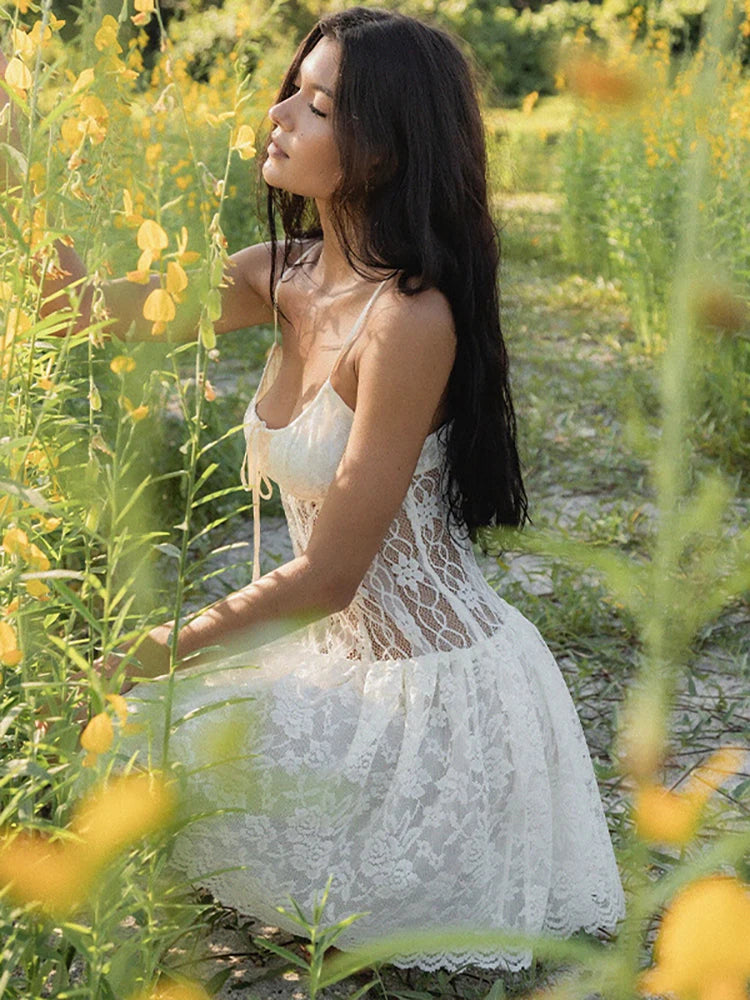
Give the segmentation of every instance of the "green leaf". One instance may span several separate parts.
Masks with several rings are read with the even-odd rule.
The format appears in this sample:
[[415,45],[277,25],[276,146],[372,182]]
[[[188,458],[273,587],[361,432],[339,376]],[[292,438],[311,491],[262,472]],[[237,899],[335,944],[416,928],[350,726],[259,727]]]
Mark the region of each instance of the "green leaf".
[[266,939],[262,938],[253,938],[253,942],[257,945],[270,951],[288,961],[296,967],[302,969],[306,974],[309,970],[309,964],[289,950]]
[[484,1000],[502,1000],[505,998],[506,994],[505,984],[502,978],[498,978],[495,982],[490,990],[485,996]]

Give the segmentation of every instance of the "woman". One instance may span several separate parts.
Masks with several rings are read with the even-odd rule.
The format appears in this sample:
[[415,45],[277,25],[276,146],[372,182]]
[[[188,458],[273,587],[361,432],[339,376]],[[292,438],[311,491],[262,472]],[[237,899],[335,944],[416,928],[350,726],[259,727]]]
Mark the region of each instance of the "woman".
[[[498,247],[488,208],[482,124],[468,66],[449,36],[401,14],[357,8],[323,18],[301,44],[269,115],[273,127],[263,165],[272,234],[280,214],[286,241],[249,247],[233,257],[218,332],[274,320],[281,333],[246,416],[245,480],[255,497],[256,551],[253,582],[181,626],[176,641],[180,670],[170,681],[139,685],[130,694],[157,747],[169,730],[169,753],[185,770],[187,824],[175,842],[175,861],[225,903],[298,932],[275,908],[292,897],[307,912],[332,875],[327,920],[365,911],[336,942],[347,949],[385,933],[462,928],[528,933],[612,929],[623,912],[622,891],[588,752],[571,699],[557,667],[534,627],[486,585],[468,542],[484,524],[521,525],[526,514],[496,290]],[[268,476],[280,486],[296,556],[258,580],[257,499]],[[519,969],[530,962],[528,949],[498,946],[400,955],[397,964],[452,968],[468,963]],[[146,289],[114,282],[104,291],[118,331],[138,322]],[[169,624],[153,630],[132,673],[163,674],[172,630]]]

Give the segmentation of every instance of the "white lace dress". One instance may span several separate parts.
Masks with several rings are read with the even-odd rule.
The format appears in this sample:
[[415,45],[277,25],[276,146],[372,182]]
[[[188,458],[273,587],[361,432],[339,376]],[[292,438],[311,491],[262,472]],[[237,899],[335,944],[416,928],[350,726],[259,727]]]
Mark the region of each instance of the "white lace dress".
[[[591,762],[576,712],[557,665],[534,626],[487,585],[470,547],[450,537],[440,486],[441,445],[436,433],[426,439],[408,492],[351,604],[343,611],[252,651],[231,665],[178,674],[170,701],[170,755],[186,773],[186,824],[174,841],[174,860],[193,881],[209,888],[221,902],[291,931],[300,931],[275,910],[292,898],[307,912],[332,875],[326,923],[364,912],[336,942],[344,950],[400,931],[458,928],[566,935],[577,930],[613,929],[624,910],[623,893]],[[258,390],[245,415],[249,482],[257,501],[263,475],[279,484],[295,553],[303,552],[347,442],[354,415],[327,380],[301,414],[282,430],[266,428],[254,406],[275,378],[282,353],[274,346]],[[403,954],[396,964],[455,969],[466,964],[517,969],[530,963],[528,949],[494,948]],[[163,681],[134,688],[129,698],[149,724],[155,753],[161,745],[166,699]],[[350,335],[355,337],[380,286]]]

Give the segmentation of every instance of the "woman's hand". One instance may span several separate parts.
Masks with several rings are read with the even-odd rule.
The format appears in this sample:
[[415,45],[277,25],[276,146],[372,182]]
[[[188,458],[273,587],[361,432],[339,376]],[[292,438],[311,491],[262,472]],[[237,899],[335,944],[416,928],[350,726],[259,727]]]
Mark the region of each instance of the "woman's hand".
[[94,668],[103,680],[110,681],[119,674],[122,678],[118,693],[124,694],[131,689],[138,680],[161,676],[168,673],[170,668],[170,656],[169,639],[172,628],[168,625],[157,627],[140,640],[130,640],[111,652],[105,657],[99,657],[94,663]]

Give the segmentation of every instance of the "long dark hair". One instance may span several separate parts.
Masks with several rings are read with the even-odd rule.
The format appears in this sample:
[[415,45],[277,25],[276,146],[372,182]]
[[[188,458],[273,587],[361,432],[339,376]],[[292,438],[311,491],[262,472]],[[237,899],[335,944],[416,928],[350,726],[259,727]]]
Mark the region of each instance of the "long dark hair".
[[[378,9],[358,7],[323,17],[301,43],[278,93],[279,103],[291,95],[301,62],[324,35],[340,43],[341,59],[333,106],[333,125],[342,167],[342,179],[331,200],[332,223],[352,268],[366,278],[376,269],[398,275],[398,291],[409,296],[434,287],[445,295],[451,307],[457,339],[456,356],[446,393],[443,438],[446,446],[442,485],[453,522],[474,537],[478,528],[495,524],[519,526],[527,519],[527,504],[515,441],[516,425],[509,385],[507,353],[500,327],[498,288],[499,236],[489,213],[484,133],[472,71],[449,34],[407,16]],[[293,242],[323,235],[314,200],[269,186],[266,204],[272,244],[271,290],[276,282],[276,217],[280,216],[285,238],[282,270],[288,266]]]

